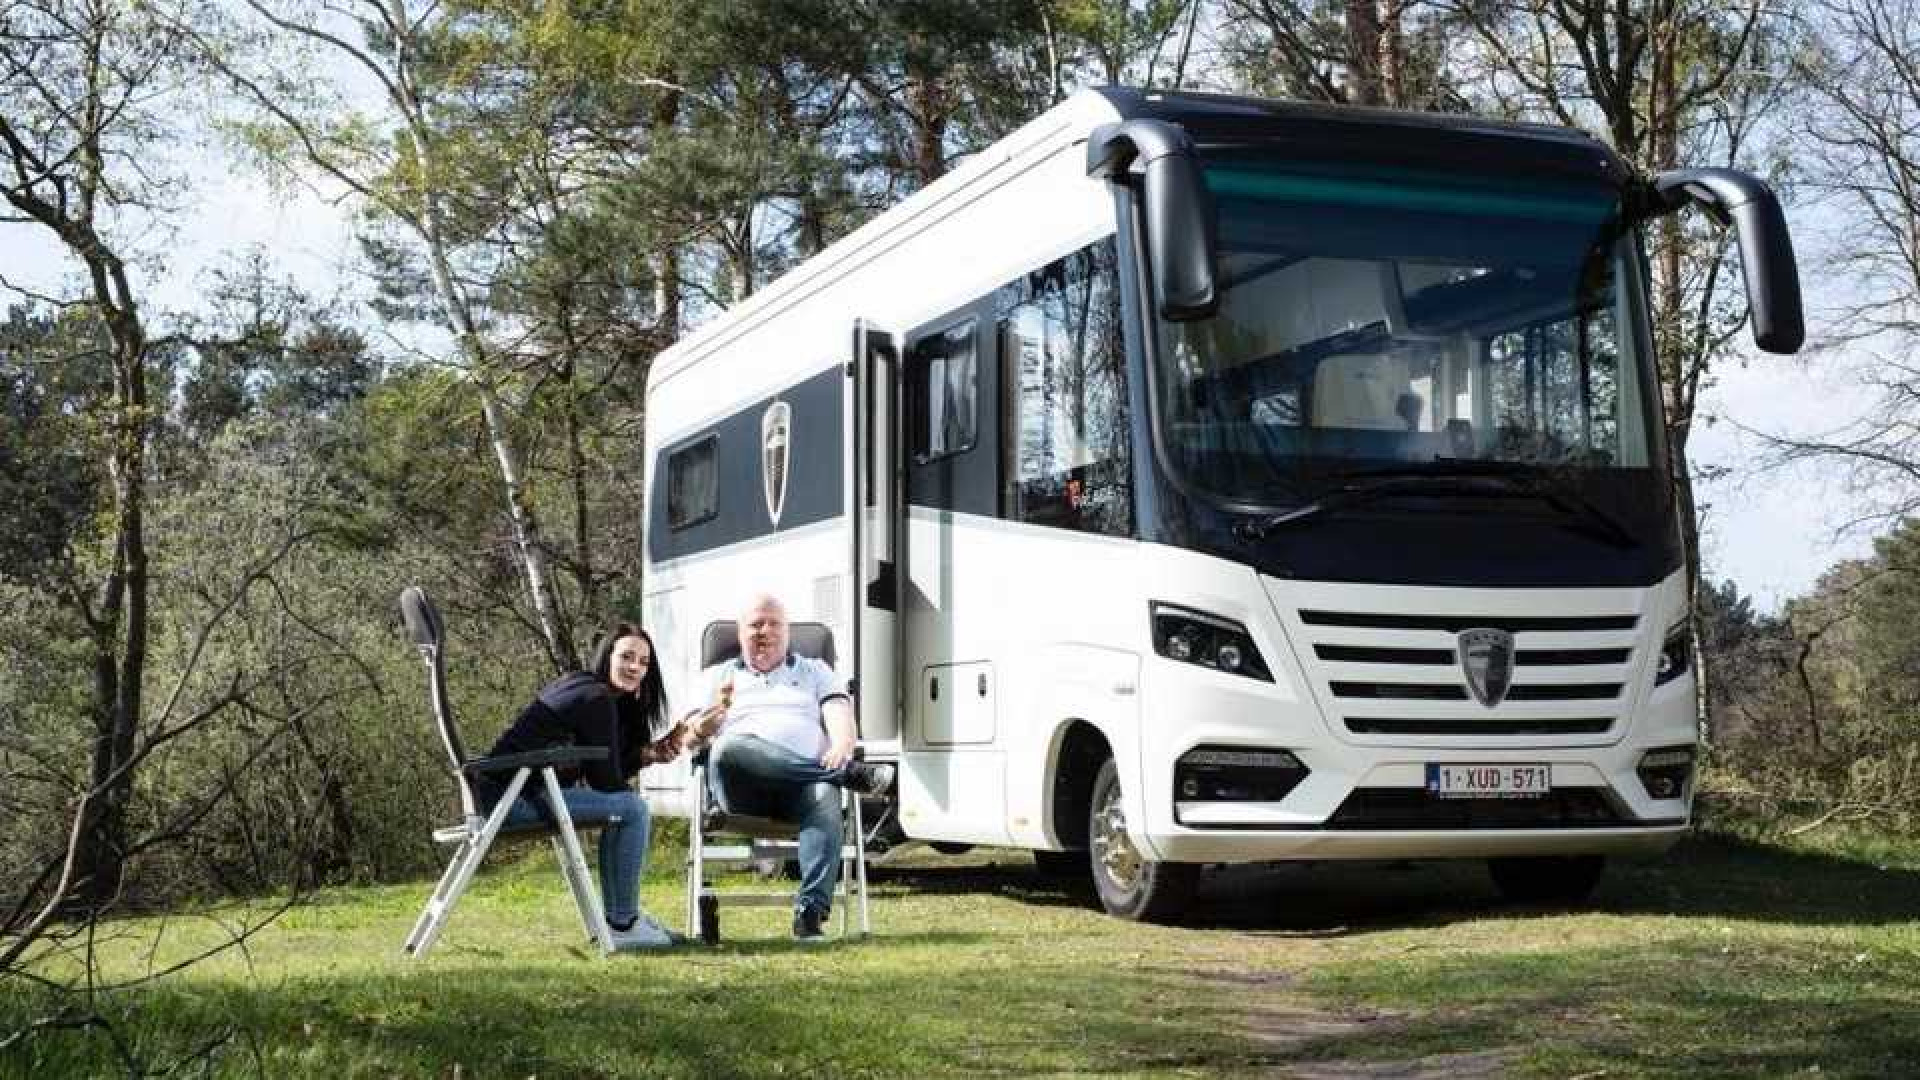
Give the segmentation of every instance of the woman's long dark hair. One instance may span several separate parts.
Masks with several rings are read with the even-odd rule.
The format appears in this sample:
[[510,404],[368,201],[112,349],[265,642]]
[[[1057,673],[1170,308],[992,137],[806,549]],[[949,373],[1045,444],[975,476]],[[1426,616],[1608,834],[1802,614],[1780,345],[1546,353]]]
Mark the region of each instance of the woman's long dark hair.
[[595,676],[612,688],[610,672],[613,651],[618,641],[625,637],[636,637],[645,642],[649,650],[650,663],[635,696],[639,718],[645,723],[647,733],[646,740],[651,741],[664,733],[667,710],[666,695],[660,669],[661,658],[650,636],[639,625],[623,621],[609,623],[597,634],[591,670]]

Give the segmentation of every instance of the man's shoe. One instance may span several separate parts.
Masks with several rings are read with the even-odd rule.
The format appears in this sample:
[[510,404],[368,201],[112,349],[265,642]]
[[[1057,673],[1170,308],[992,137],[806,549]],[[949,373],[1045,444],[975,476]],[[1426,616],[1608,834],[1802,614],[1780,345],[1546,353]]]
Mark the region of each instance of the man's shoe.
[[860,795],[875,797],[886,795],[892,790],[896,773],[895,766],[886,763],[874,764],[856,761],[848,765],[846,772],[846,786]]
[[794,919],[792,932],[795,940],[803,944],[817,944],[827,941],[823,928],[826,918],[826,914],[807,908],[797,910]]

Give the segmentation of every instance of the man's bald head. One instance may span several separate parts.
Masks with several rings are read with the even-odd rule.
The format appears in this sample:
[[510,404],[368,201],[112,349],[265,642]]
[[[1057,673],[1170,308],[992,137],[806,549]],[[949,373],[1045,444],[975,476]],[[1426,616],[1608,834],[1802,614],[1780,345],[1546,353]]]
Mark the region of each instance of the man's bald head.
[[789,642],[788,619],[785,607],[777,598],[767,593],[760,593],[749,599],[738,617],[738,636],[742,659],[755,670],[765,672],[773,669],[785,661]]

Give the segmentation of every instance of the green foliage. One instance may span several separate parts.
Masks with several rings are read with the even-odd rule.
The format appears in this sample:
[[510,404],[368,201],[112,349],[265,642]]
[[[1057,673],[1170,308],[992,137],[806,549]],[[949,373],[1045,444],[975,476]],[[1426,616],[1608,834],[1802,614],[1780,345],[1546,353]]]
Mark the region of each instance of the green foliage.
[[93,399],[110,377],[93,340],[72,322],[64,323],[28,308],[13,307],[0,327],[0,581],[24,582],[44,579],[70,554],[96,511],[104,480],[94,459],[94,424],[88,416]]
[[1766,816],[1783,828],[1868,823],[1910,835],[1920,828],[1920,656],[1911,632],[1920,616],[1920,591],[1914,571],[1920,568],[1920,522],[1908,521],[1877,541],[1871,559],[1837,565],[1822,577],[1811,594],[1791,602],[1779,620],[1757,615],[1730,585],[1706,592],[1702,611],[1717,745],[1708,781],[1718,797],[1736,800],[1747,814]]

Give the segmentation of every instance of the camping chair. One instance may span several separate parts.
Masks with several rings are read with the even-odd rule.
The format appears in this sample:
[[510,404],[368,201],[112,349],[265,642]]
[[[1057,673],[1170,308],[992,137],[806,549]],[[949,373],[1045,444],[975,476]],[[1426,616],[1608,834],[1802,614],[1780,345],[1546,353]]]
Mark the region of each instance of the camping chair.
[[[424,956],[437,940],[456,902],[467,888],[492,844],[502,835],[549,834],[586,932],[604,954],[613,952],[611,931],[585,860],[576,828],[565,804],[555,768],[603,758],[608,751],[603,747],[566,747],[468,760],[456,726],[446,690],[442,647],[445,639],[443,621],[425,591],[415,585],[402,591],[400,604],[408,635],[420,652],[428,673],[430,700],[436,726],[460,797],[462,823],[433,831],[435,842],[456,845],[454,854],[406,941],[404,951],[415,959]],[[536,771],[544,785],[553,820],[507,827],[503,824],[512,806]],[[480,814],[473,787],[477,777],[512,773],[505,792],[489,814]]]
[[[691,780],[694,792],[687,856],[686,898],[688,931],[710,945],[719,941],[719,905],[780,906],[792,903],[792,892],[713,891],[708,865],[770,864],[780,866],[797,857],[797,825],[788,822],[724,812],[711,798],[707,777],[709,752],[704,749],[694,756]],[[857,902],[859,935],[870,934],[864,832],[860,797],[843,788],[841,792],[844,837],[836,897],[841,938],[849,937],[849,908]],[[831,630],[818,622],[797,622],[789,624],[790,652],[815,657],[833,666],[836,658]],[[739,656],[736,623],[730,619],[709,623],[700,641],[702,669]]]

